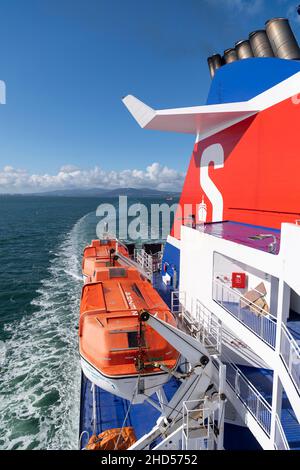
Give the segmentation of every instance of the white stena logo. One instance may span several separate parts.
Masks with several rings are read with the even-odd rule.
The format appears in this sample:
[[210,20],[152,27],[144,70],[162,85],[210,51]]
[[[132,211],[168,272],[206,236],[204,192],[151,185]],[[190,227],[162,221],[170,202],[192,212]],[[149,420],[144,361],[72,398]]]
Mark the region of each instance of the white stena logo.
[[211,162],[214,163],[214,169],[216,170],[224,167],[224,152],[223,147],[219,144],[213,144],[204,150],[201,160],[200,169],[200,184],[203,190],[210,201],[212,205],[212,221],[219,221],[223,220],[223,199],[222,195],[209,176],[209,165]]
[[0,80],[0,104],[6,104],[6,86],[4,81]]

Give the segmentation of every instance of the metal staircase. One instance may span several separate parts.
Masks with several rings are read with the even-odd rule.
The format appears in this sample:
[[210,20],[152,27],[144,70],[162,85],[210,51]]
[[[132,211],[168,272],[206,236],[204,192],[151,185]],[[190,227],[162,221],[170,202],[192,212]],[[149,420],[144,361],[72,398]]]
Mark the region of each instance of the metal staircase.
[[[286,409],[281,420],[277,414],[275,416],[275,432],[272,436],[272,409],[270,401],[272,397],[272,387],[266,396],[264,386],[257,389],[257,385],[263,385],[263,370],[258,368],[250,368],[256,373],[256,385],[251,380],[254,376],[250,374],[250,379],[244,373],[247,368],[241,368],[229,361],[222,353],[222,340],[224,341],[222,330],[222,325],[216,315],[204,306],[199,300],[195,299],[190,303],[191,307],[189,312],[186,307],[187,303],[186,294],[183,292],[172,292],[172,306],[173,312],[182,318],[187,328],[192,335],[197,338],[202,337],[206,345],[208,341],[213,345],[218,354],[222,354],[222,362],[226,362],[226,393],[232,397],[232,403],[237,406],[237,411],[241,411],[240,407],[238,403],[242,404],[245,411],[251,415],[254,420],[264,432],[266,437],[262,446],[269,449],[288,450],[296,445],[298,441],[292,446],[291,436],[285,434],[285,430],[293,430],[294,435],[298,433],[297,428],[300,435],[300,426],[295,418],[294,421],[288,413],[289,427],[287,427],[287,421],[285,417]],[[215,363],[216,369],[219,365]]]

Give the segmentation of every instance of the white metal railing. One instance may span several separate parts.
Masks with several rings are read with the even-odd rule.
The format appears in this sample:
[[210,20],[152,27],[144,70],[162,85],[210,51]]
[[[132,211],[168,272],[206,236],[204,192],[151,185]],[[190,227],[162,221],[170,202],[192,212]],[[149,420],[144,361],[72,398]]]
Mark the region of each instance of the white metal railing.
[[159,271],[161,268],[162,256],[162,252],[158,252],[152,255],[147,253],[144,249],[140,248],[134,250],[134,260],[148,273],[152,275],[155,272]]
[[[236,395],[265,432],[271,440],[271,430],[272,410],[271,406],[247,378],[238,367],[228,361],[226,363],[226,383],[232,388]],[[276,450],[289,450],[290,448],[279,417],[276,413],[275,420],[275,427],[274,446]],[[217,369],[219,366],[217,361],[213,360],[213,363]]]
[[226,380],[228,384],[233,390],[237,396],[266,433],[269,437],[271,432],[271,420],[272,410],[270,405],[241,371],[238,367],[231,363],[226,363]]
[[120,253],[118,253],[118,255],[124,265],[136,268],[140,273],[150,281],[152,282],[152,279],[153,275],[147,271],[139,264],[133,259],[123,255]]
[[186,309],[186,294],[182,291],[173,291],[171,294],[171,306],[172,312],[176,315],[180,315],[190,333],[201,342],[215,354],[221,354],[222,338],[222,325],[218,318],[197,299],[191,303],[190,309]]
[[182,437],[182,450],[213,450],[215,442],[214,424],[215,426],[214,414],[209,408],[205,408],[205,399],[201,400],[191,400],[183,403],[183,414]]
[[207,347],[217,353],[221,354],[222,344],[222,325],[219,319],[197,299],[195,303],[196,308],[195,315],[197,331],[196,337]]
[[276,318],[268,312],[247,299],[238,292],[229,287],[215,280],[213,282],[213,299],[240,322],[249,329],[257,336],[274,349],[275,349],[276,339]]
[[[183,291],[173,291],[171,298],[173,312],[180,315],[190,326],[191,333],[206,345],[209,344],[217,350],[221,352],[222,337],[222,324],[214,314],[208,309],[197,299],[191,302],[191,311],[195,305],[195,313],[190,313],[186,307],[186,293]],[[271,430],[272,410],[271,406],[237,366],[229,361],[222,355],[226,363],[226,382],[232,388],[236,395],[269,437],[271,439]],[[288,450],[289,446],[278,415],[276,415],[274,445],[277,450]],[[294,342],[294,349],[289,349],[287,354],[287,349],[281,344],[284,351],[285,363],[290,356],[299,358],[299,347],[286,328],[284,326],[286,334],[289,336],[289,346]],[[296,362],[290,359],[290,370],[298,373],[300,366],[300,362]],[[262,328],[253,331],[256,333],[262,331],[268,331],[268,329]],[[276,323],[273,316],[271,319],[276,329]],[[274,332],[274,345],[275,347],[276,330]],[[214,365],[218,368],[217,361],[213,360]],[[271,337],[263,337],[265,341]],[[295,346],[297,346],[297,355],[295,352]],[[267,320],[266,316],[261,319]],[[234,290],[233,293],[239,295]],[[273,340],[271,344],[273,348]]]
[[162,267],[162,263],[163,253],[162,251],[158,252],[153,255],[152,254],[153,272],[157,272],[161,271]]
[[281,329],[280,354],[281,357],[287,369],[289,374],[298,390],[299,390],[300,386],[300,347],[293,337],[284,324],[282,324]]
[[[214,283],[214,300],[218,303],[265,342],[275,350],[276,340],[276,318],[268,312],[261,309],[244,297],[239,293],[226,285],[215,280]],[[280,355],[294,384],[299,392],[300,387],[300,346],[293,337],[286,325],[282,323],[281,327],[280,348]]]
[[135,249],[134,252],[134,260],[147,272],[152,274],[153,273],[152,262],[152,257],[146,253],[147,252],[143,249]]
[[283,429],[281,423],[279,416],[276,413],[275,420],[275,432],[274,443],[276,450],[290,450],[290,448]]
[[184,314],[185,310],[186,302],[186,293],[183,291],[172,291],[171,296],[171,310],[176,316],[179,315]]

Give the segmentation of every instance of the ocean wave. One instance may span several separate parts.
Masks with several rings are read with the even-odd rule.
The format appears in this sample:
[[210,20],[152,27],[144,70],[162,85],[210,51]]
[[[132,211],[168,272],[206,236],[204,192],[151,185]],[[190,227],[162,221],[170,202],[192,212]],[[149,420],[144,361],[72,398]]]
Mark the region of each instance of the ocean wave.
[[89,238],[88,229],[92,214],[87,214],[78,221],[73,228],[65,237],[50,264],[47,277],[41,281],[32,304],[36,309],[33,313],[9,324],[5,328],[9,338],[1,348],[2,358],[0,384],[2,398],[0,404],[0,448],[9,449],[77,449],[79,418],[80,384],[80,366],[78,352],[77,325],[78,321],[81,284],[81,259],[82,249]]

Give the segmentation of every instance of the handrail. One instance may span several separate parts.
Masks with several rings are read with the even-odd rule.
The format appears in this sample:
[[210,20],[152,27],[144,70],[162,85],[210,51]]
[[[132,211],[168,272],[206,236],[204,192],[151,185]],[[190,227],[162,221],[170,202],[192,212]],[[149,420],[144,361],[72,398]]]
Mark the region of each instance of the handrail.
[[120,253],[118,253],[119,258],[125,265],[130,266],[135,268],[147,279],[151,281],[152,281],[152,274],[149,273],[142,268],[142,266],[130,258],[129,258],[125,256]]
[[[248,299],[239,292],[232,288],[226,285],[226,284],[215,279],[213,282],[216,284],[221,286],[228,290],[231,293],[238,296],[239,298],[247,304],[253,306],[253,308],[258,309],[263,313],[265,317],[269,318],[275,322],[277,321],[276,317],[269,312],[259,307],[253,302]],[[257,289],[252,289],[255,290]],[[258,292],[260,291],[255,291]]]
[[[206,399],[200,400],[191,400],[183,402],[182,441],[182,450],[188,450],[192,448],[196,450],[213,450],[214,446],[214,441],[216,441],[216,436],[214,432],[215,422],[215,413],[209,407],[205,407],[206,403]],[[197,421],[194,417],[196,412],[198,416]],[[192,447],[188,444],[191,439]],[[197,430],[196,436],[195,434],[195,430]]]
[[197,299],[195,303],[196,308],[196,312],[195,319],[196,320],[198,329],[197,334],[198,339],[214,349],[216,353],[221,354],[222,348],[222,326],[221,322],[215,314],[210,310],[201,302]]
[[161,251],[157,252],[158,253],[151,254],[147,253],[145,249],[143,248],[136,248],[134,251],[134,260],[151,276],[155,272],[159,271],[161,269],[162,253]]
[[209,310],[198,298],[195,303],[191,306],[191,311],[195,310],[192,315],[183,303],[185,304],[186,297],[184,292],[176,290],[178,291],[172,291],[171,296],[171,309],[174,314],[180,315],[181,318],[185,320],[187,327],[192,335],[202,342],[208,347],[214,349],[216,355],[221,353],[222,339],[222,332],[221,323],[214,313]]
[[[236,365],[232,363],[225,357],[226,365],[226,383],[232,388],[236,395],[252,415],[268,436],[271,439],[271,424],[272,410],[271,406],[243,373]],[[275,427],[274,446],[276,450],[289,450],[290,448],[279,417],[276,413],[275,420]],[[232,377],[227,377],[231,367],[234,370],[236,375]],[[217,363],[213,362],[217,368]],[[252,397],[249,391],[253,393]],[[247,386],[242,388],[243,385]]]
[[288,329],[285,324],[282,324],[282,328],[287,336],[288,336],[290,342],[295,348],[300,357],[300,346],[294,338]]
[[[272,407],[252,383],[236,365],[229,360],[223,352],[222,358],[226,364],[226,382],[231,388],[239,399],[271,440]],[[278,450],[287,450],[290,448],[287,440],[278,415],[276,413],[275,420],[275,426],[274,447]],[[184,316],[188,313],[191,320],[196,320],[186,308],[186,293],[182,291],[173,291],[177,301],[176,308],[179,311],[184,312]],[[201,302],[196,298],[196,302],[192,302],[192,306],[196,303]],[[213,361],[214,365],[218,368],[216,361]],[[184,306],[180,299],[183,298]],[[205,309],[207,308],[201,303]],[[197,334],[195,330],[193,334]],[[173,302],[173,295],[172,297],[172,304]],[[300,349],[298,346],[298,352]]]
[[[266,343],[275,351],[277,322],[276,317],[264,310],[265,316],[258,316],[253,315],[246,317],[241,313],[242,308],[241,303],[245,298],[238,292],[232,289],[219,281],[215,280],[216,292],[214,292],[214,300],[219,304],[245,326]],[[281,327],[280,356],[286,367],[289,375],[299,394],[300,384],[300,347],[284,323],[282,323]],[[231,307],[230,304],[233,299],[238,307]],[[247,303],[252,304],[252,302],[250,302],[246,299]],[[220,298],[220,289],[221,287],[221,301]],[[236,302],[237,298],[240,302]],[[224,290],[226,291],[224,296]]]
[[233,363],[228,360],[225,355],[226,363],[227,364],[229,364],[239,375],[247,384],[258,397],[259,395],[259,398],[264,405],[271,411],[271,406],[264,397],[260,393],[255,387],[252,383],[238,367]]
[[274,443],[276,450],[290,450],[290,447],[287,440],[279,417],[276,413],[275,420],[275,434]]
[[[226,381],[228,385],[233,390],[237,397],[254,418],[270,439],[271,436],[271,425],[272,409],[270,405],[255,387],[237,366],[230,362],[225,356],[226,366]],[[233,374],[229,373],[233,371]]]
[[282,324],[281,329],[280,354],[280,356],[283,361],[292,380],[297,388],[299,394],[300,384],[300,347],[290,332],[287,328],[285,324]]
[[[262,309],[257,307],[253,302],[249,301],[242,295],[224,284],[214,280],[213,284],[215,288],[213,296],[214,301],[220,305],[228,312],[232,315],[241,323],[272,348],[275,349],[276,339],[276,324],[277,322],[276,317]],[[249,315],[246,309],[247,305],[253,304],[253,309],[262,312],[263,314],[257,316],[249,311]],[[245,307],[241,306],[244,301]]]

